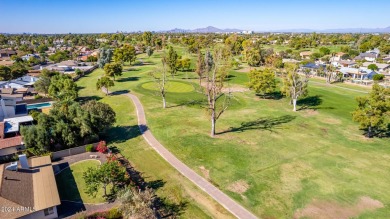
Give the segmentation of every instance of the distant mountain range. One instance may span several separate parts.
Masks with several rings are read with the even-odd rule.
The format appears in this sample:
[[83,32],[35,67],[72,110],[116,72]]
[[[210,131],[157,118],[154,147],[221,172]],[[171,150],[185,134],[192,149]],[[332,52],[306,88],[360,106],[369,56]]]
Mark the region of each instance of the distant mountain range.
[[[311,29],[285,29],[279,30],[259,31],[254,31],[257,32],[274,32],[295,33],[309,33],[313,32],[322,33],[390,33],[390,25],[389,27],[383,28],[354,28],[332,29],[317,30]],[[161,32],[180,33],[224,33],[237,32],[241,32],[244,30],[238,29],[229,29],[231,28],[225,29],[221,29],[211,26],[209,26],[205,28],[200,28],[189,30],[191,29],[180,29],[176,28],[168,31],[163,31]]]
[[[283,32],[302,33],[308,33],[312,32],[323,33],[390,33],[390,25],[389,27],[383,28],[353,28],[333,29],[316,30],[310,29],[295,29],[279,30],[275,30],[269,31],[270,32]],[[268,32],[268,31],[259,31],[262,32]]]

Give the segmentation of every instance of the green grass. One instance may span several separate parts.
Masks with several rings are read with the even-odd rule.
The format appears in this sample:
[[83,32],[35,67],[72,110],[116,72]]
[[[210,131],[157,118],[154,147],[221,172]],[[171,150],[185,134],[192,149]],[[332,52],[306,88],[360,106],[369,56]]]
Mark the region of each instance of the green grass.
[[90,196],[85,193],[86,186],[85,182],[83,178],[83,174],[89,167],[96,168],[100,165],[100,162],[96,160],[86,160],[71,165],[69,168],[65,169],[60,173],[56,177],[57,185],[61,200],[77,201],[81,201],[84,203],[91,203],[95,204],[99,203],[103,203],[106,201],[103,197],[103,190],[104,189],[100,188],[95,198]]
[[[194,87],[190,84],[176,81],[171,81],[167,83],[167,85],[166,92],[179,93],[186,93],[194,91]],[[155,91],[159,91],[159,89],[158,85],[154,82],[148,82],[141,84],[142,88]]]
[[[161,109],[161,98],[152,91],[142,88],[141,84],[152,80],[147,74],[154,66],[132,67],[133,71],[126,71],[121,78],[137,77],[137,80],[117,82],[113,90],[129,90],[140,98],[145,109],[149,127],[158,140],[181,160],[201,175],[206,176],[200,167],[209,171],[209,180],[227,194],[259,216],[265,218],[292,218],[296,210],[305,206],[315,199],[336,202],[346,206],[356,203],[361,196],[368,196],[383,203],[386,207],[364,213],[358,218],[384,218],[390,214],[390,191],[388,187],[390,180],[390,156],[389,139],[366,139],[351,118],[351,113],[356,107],[355,97],[365,94],[332,86],[310,83],[309,88],[309,98],[306,99],[304,109],[294,112],[286,99],[272,100],[259,99],[253,92],[234,93],[235,104],[225,112],[217,123],[217,138],[209,138],[210,122],[205,109],[190,100],[202,100],[202,96],[196,92],[184,93],[171,93],[167,95],[168,109]],[[128,135],[129,140],[116,144],[136,167],[154,179],[171,179],[160,191],[162,195],[180,197],[191,200],[191,207],[204,209],[204,205],[199,203],[189,194],[193,191],[182,187],[191,187],[191,183],[179,176],[171,177],[176,174],[162,159],[143,142],[142,138]],[[101,100],[111,104],[118,114],[118,125],[131,127],[136,124],[133,106],[124,97],[112,96]],[[103,95],[100,91],[93,90],[94,84],[101,71],[97,70],[77,83],[85,88],[79,91],[82,96]],[[233,86],[244,86],[247,82],[247,73],[232,71],[229,83]],[[187,80],[184,73],[180,72],[174,80],[197,84],[196,74],[190,72]],[[232,191],[236,182],[244,182],[248,184],[248,189],[242,193]],[[186,214],[193,216],[200,212],[188,208]],[[154,63],[159,63],[159,52],[151,57]],[[352,86],[359,91],[360,87]]]
[[[137,119],[134,107],[130,99],[122,96],[110,96],[106,97],[101,91],[96,91],[94,86],[99,76],[104,72],[99,69],[80,79],[77,83],[80,88],[80,96],[97,99],[110,105],[115,110],[117,119],[116,125],[110,131],[108,140],[111,147],[117,147],[122,155],[126,157],[135,168],[136,170],[140,171],[147,182],[161,180],[165,183],[162,187],[157,189],[157,193],[160,198],[164,199],[169,203],[180,204],[184,204],[183,213],[180,218],[233,218],[233,216],[201,190],[175,170],[148,145],[140,134],[137,124]],[[133,92],[136,90],[141,90],[146,93],[156,101],[160,100],[156,92],[142,88],[141,84],[151,80],[148,72],[152,70],[154,66],[145,66],[141,68],[131,67],[132,71],[124,72],[123,76],[118,79],[112,91],[127,90]],[[178,101],[185,101],[187,97],[188,93],[174,93],[182,97]],[[150,61],[158,62],[160,58],[154,58],[159,55],[157,52]],[[130,68],[125,65],[125,69]],[[132,80],[122,80],[130,78]],[[149,60],[145,57],[145,61]],[[193,92],[190,94],[197,94]]]

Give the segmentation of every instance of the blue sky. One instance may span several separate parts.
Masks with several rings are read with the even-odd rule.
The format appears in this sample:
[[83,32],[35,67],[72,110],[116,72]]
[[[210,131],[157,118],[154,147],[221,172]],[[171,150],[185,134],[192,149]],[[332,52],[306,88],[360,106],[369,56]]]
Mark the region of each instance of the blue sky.
[[201,27],[212,26],[220,28],[235,28],[259,31],[286,29],[322,29],[345,28],[373,28],[390,26],[390,0],[325,0],[270,0],[266,1],[244,0],[215,0],[167,1],[163,0],[135,1],[113,0],[109,1],[87,0],[0,0],[0,7],[2,14],[2,20],[0,24],[0,32],[19,33],[25,32],[44,33],[80,33],[124,31],[169,30],[175,28],[193,29]]

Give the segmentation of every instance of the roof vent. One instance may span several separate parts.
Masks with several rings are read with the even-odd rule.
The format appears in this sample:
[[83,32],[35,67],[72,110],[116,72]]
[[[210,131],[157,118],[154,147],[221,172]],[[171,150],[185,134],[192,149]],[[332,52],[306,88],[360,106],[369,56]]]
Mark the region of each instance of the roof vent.
[[19,159],[21,166],[22,169],[30,169],[27,159],[26,155],[24,154],[20,155],[19,154]]
[[18,162],[12,162],[11,164],[5,167],[5,170],[16,171],[17,171],[18,167]]

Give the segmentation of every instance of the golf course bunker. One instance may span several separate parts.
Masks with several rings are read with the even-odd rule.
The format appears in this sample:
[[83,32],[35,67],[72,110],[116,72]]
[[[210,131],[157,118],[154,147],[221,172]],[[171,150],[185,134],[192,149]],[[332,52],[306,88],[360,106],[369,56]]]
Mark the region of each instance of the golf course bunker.
[[[166,84],[166,90],[167,92],[178,93],[188,93],[194,91],[194,87],[190,84],[175,81],[171,81]],[[149,90],[158,91],[159,91],[159,85],[154,82],[149,82],[142,84],[142,88]]]

